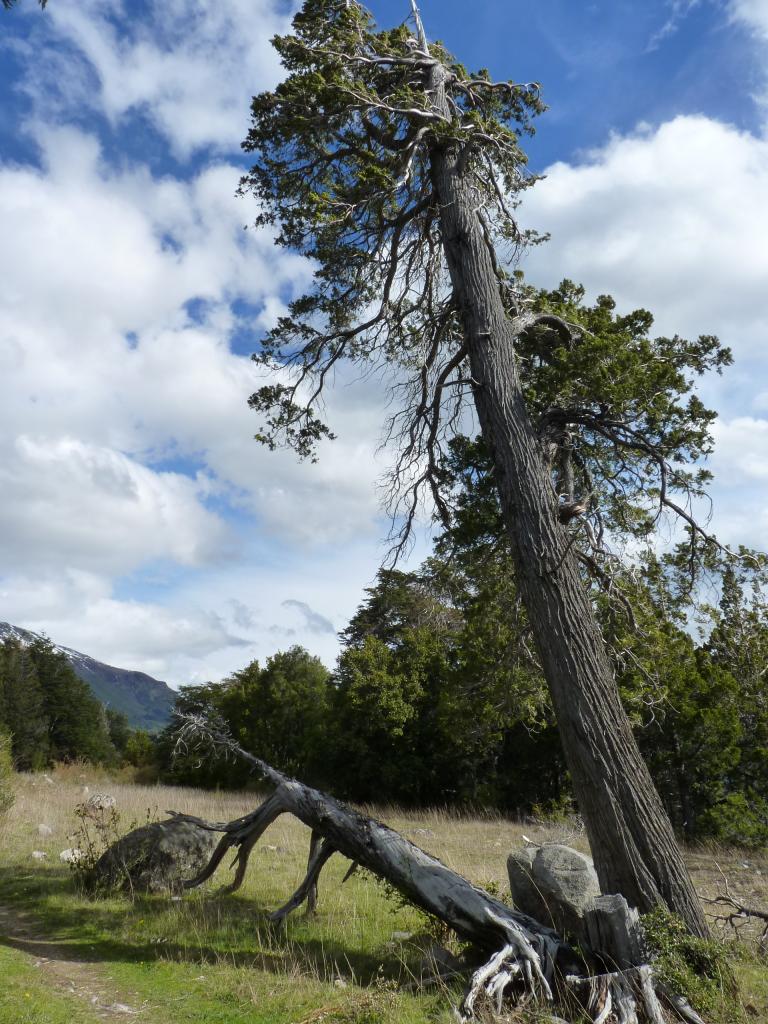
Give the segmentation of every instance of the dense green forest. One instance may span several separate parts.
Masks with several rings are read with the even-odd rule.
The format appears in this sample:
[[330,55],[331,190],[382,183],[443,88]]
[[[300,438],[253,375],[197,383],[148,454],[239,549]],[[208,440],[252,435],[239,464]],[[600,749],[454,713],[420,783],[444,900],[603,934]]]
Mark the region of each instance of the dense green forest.
[[151,742],[146,734],[131,730],[125,715],[104,706],[92,693],[88,685],[77,676],[65,655],[44,639],[25,646],[14,639],[0,643],[0,731],[11,735],[11,753],[15,767],[20,770],[39,770],[59,761],[87,760],[94,763],[115,765],[127,760],[137,763],[151,751]]

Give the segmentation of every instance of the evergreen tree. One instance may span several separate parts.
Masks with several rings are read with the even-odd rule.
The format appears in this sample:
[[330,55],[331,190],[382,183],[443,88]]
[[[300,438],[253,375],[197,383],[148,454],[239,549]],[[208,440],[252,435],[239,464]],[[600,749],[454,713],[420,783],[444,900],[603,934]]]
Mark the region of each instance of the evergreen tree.
[[50,720],[45,704],[45,696],[39,678],[36,664],[30,649],[13,640],[8,640],[0,644],[0,722],[12,735],[12,752],[15,765],[20,770],[38,770],[48,765],[51,755],[49,732]]
[[49,641],[39,640],[28,646],[29,655],[36,669],[48,721],[49,756],[55,761],[68,761],[83,758],[96,763],[115,760],[117,754],[110,739],[107,715],[103,706],[92,693],[88,685],[76,675],[66,655],[57,651]]
[[[327,725],[326,712],[330,674],[320,661],[298,645],[285,652],[279,652],[269,659],[263,668],[255,661],[222,682],[182,687],[176,699],[174,711],[179,715],[214,712],[221,717],[237,742],[286,773],[300,775],[305,781],[318,782],[325,773],[328,754],[326,738]],[[176,725],[173,721],[158,739],[157,756],[166,780],[205,786],[243,787],[251,781],[250,770],[240,761],[200,760],[196,753],[177,748]]]
[[[707,927],[663,809],[631,733],[580,573],[589,558],[598,576],[603,566],[589,550],[580,558],[566,523],[590,506],[574,484],[599,468],[601,453],[612,452],[627,469],[613,483],[691,521],[676,495],[696,491],[701,478],[684,465],[709,445],[708,419],[694,398],[683,404],[680,419],[664,415],[649,391],[610,406],[574,385],[554,405],[536,408],[522,378],[524,340],[535,335],[540,363],[580,349],[587,334],[555,312],[535,308],[500,265],[496,246],[523,241],[511,210],[526,181],[520,138],[542,107],[536,87],[491,82],[485,71],[473,75],[440,46],[428,44],[415,5],[416,37],[405,27],[377,33],[367,12],[354,0],[306,0],[290,35],[274,40],[289,75],[275,90],[253,98],[253,125],[244,146],[256,159],[243,184],[260,202],[259,223],[275,225],[277,242],[315,259],[315,282],[262,342],[259,359],[280,369],[279,383],[263,387],[250,400],[263,419],[259,439],[271,446],[284,442],[308,456],[331,429],[315,414],[316,399],[339,360],[395,367],[398,393],[407,399],[391,418],[389,437],[402,444],[391,488],[394,510],[403,512],[403,546],[424,489],[431,494],[439,517],[448,518],[447,498],[439,473],[440,451],[461,420],[464,398],[472,399],[490,458],[520,588],[602,884],[644,910],[665,902],[702,935]],[[714,339],[700,339],[699,347],[647,341],[648,316],[624,325],[633,345],[654,355],[683,350],[702,370],[727,360]],[[573,435],[584,439],[584,452],[596,456],[584,470],[571,454]],[[605,364],[605,380],[619,379],[614,367]],[[701,430],[688,430],[690,420],[701,419]]]

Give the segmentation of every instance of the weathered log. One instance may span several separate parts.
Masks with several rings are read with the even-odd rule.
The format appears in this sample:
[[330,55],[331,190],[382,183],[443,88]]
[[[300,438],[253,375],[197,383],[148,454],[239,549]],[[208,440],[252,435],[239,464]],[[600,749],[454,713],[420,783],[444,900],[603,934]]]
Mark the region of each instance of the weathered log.
[[469,1020],[476,997],[484,990],[499,1004],[510,983],[516,979],[536,997],[551,1001],[554,973],[574,967],[579,961],[575,953],[554,930],[505,905],[381,822],[365,816],[324,793],[280,773],[221,734],[212,732],[203,720],[189,717],[180,733],[183,743],[202,737],[248,761],[277,788],[254,812],[231,822],[208,822],[194,816],[168,811],[173,817],[193,822],[203,828],[224,833],[205,870],[183,884],[192,889],[210,878],[230,850],[237,850],[231,866],[236,866],[235,878],[226,890],[231,893],[242,884],[250,854],[267,827],[282,813],[291,813],[312,830],[311,848],[306,877],[287,903],[270,916],[279,922],[308,899],[313,908],[317,897],[317,880],[324,864],[337,852],[391,884],[414,905],[449,925],[461,938],[492,954],[487,963],[475,973],[461,1014]]
[[[232,892],[242,884],[250,854],[267,827],[282,813],[291,813],[312,830],[306,877],[287,902],[270,915],[272,920],[281,921],[306,901],[311,912],[317,902],[317,884],[322,868],[336,852],[352,861],[347,878],[358,865],[391,884],[411,903],[440,920],[487,955],[487,961],[474,972],[458,1016],[466,1022],[473,1017],[476,1000],[484,993],[500,1012],[504,997],[512,990],[519,990],[538,1001],[553,1002],[558,981],[564,978],[572,989],[586,991],[586,1007],[595,1024],[604,1024],[612,1011],[620,1024],[638,1024],[638,1008],[652,1024],[663,1024],[651,969],[646,964],[595,977],[576,974],[584,963],[555,931],[523,913],[515,911],[463,877],[383,823],[363,815],[330,796],[280,772],[238,746],[230,738],[212,730],[203,718],[188,716],[180,734],[182,743],[202,738],[245,759],[277,788],[256,810],[231,822],[208,822],[194,816],[168,811],[174,817],[223,834],[206,868],[195,877],[184,882],[184,888],[195,888],[211,877],[229,851],[235,849],[235,877],[226,891]],[[681,1006],[665,993],[666,1001],[684,1018]]]

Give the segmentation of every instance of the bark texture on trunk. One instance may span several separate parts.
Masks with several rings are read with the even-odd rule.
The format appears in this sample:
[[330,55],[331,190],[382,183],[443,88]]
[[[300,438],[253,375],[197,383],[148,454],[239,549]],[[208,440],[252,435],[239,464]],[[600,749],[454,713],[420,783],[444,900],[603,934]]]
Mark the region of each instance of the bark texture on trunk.
[[[613,673],[567,534],[558,517],[557,502],[520,386],[514,350],[520,328],[504,309],[498,280],[475,207],[477,203],[455,149],[445,148],[432,153],[432,178],[439,201],[443,242],[451,279],[463,324],[474,386],[474,398],[484,440],[492,454],[504,518],[511,542],[517,580],[541,657],[579,807],[584,819],[602,891],[622,894],[643,913],[662,902],[683,918],[694,935],[707,935],[705,919],[668,818],[637,745],[619,697]],[[436,106],[445,101],[438,81],[433,90]]]

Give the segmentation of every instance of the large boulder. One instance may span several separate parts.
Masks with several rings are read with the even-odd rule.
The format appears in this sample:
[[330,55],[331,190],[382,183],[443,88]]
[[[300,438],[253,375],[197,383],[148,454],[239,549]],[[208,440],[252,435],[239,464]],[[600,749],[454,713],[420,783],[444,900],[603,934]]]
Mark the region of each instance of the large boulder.
[[217,842],[217,835],[190,822],[171,819],[146,825],[127,834],[111,846],[99,859],[90,873],[93,888],[160,893],[174,892],[181,890],[181,883],[199,873],[209,861]]
[[601,892],[592,859],[568,846],[552,844],[511,854],[507,861],[512,899],[516,908],[563,933],[583,942],[586,938],[584,914]]
[[507,867],[512,901],[515,908],[542,923],[549,923],[550,915],[534,876],[533,868],[537,847],[527,847],[521,850],[511,852],[507,859]]

